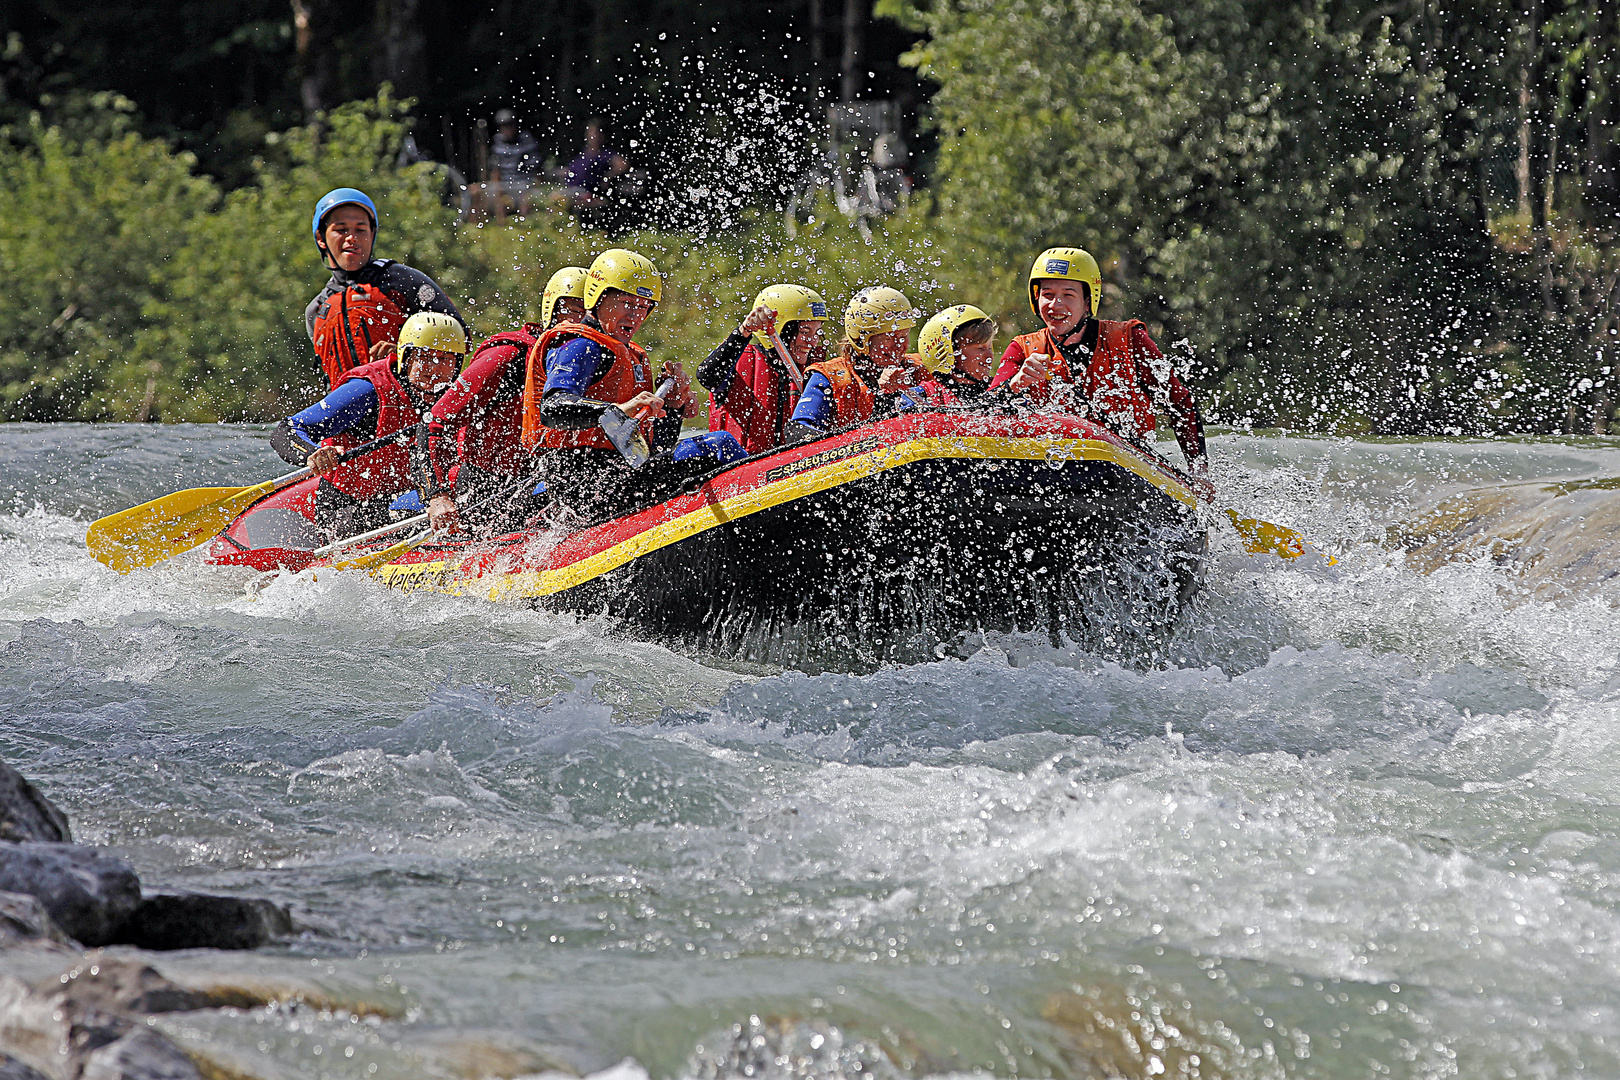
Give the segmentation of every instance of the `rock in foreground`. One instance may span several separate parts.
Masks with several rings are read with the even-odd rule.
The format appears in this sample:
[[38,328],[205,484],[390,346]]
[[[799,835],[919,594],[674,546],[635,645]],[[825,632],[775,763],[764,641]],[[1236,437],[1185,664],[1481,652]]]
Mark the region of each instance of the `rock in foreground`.
[[41,794],[33,784],[4,762],[0,762],[0,841],[21,842],[31,841],[52,842],[70,842],[72,838],[68,821],[64,813]]
[[0,843],[0,890],[34,895],[61,929],[86,946],[99,946],[119,942],[132,914],[141,902],[141,886],[133,867],[126,861],[88,847],[64,843]]

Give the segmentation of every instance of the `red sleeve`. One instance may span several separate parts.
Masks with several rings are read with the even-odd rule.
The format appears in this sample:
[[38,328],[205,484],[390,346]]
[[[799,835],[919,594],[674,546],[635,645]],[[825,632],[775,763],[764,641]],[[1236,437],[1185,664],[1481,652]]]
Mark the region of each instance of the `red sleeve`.
[[1177,376],[1172,366],[1152,340],[1144,327],[1138,324],[1131,327],[1131,348],[1138,358],[1142,381],[1149,390],[1162,389],[1168,398],[1171,423],[1181,450],[1190,464],[1207,453],[1201,417],[1191,391]]
[[1015,339],[1010,342],[1004,353],[997,371],[990,384],[991,389],[997,388],[1013,377],[1018,371],[1026,358],[1021,343]]
[[526,352],[516,344],[504,344],[481,353],[458,377],[451,387],[432,408],[427,418],[426,449],[427,465],[438,489],[452,489],[458,454],[455,432],[490,411],[499,401],[509,363],[522,363]]

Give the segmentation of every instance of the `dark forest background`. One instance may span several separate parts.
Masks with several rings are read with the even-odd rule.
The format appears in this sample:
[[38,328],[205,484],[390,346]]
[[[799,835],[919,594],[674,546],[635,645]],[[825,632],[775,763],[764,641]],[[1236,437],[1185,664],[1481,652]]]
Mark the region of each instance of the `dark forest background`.
[[[1105,263],[1105,316],[1145,318],[1220,422],[1354,433],[1605,432],[1616,417],[1613,359],[1620,335],[1619,53],[1614,0],[877,0],[642,2],[597,0],[455,5],[447,0],[224,0],[127,4],[14,0],[0,9],[0,414],[13,419],[266,419],[303,404],[318,386],[300,312],[323,278],[308,235],[308,206],[323,189],[352,182],[377,196],[384,220],[379,250],[438,276],[486,334],[533,313],[549,271],[617,241],[645,248],[669,276],[668,298],[644,333],[649,343],[687,361],[700,356],[769,280],[804,280],[841,303],[860,284],[895,283],[925,309],[968,300],[993,311],[1009,333],[1033,328],[1021,281],[1033,252],[1055,243],[1081,243]],[[504,221],[464,220],[444,168],[401,160],[403,140],[476,180],[490,117],[508,106],[559,163],[577,153],[586,118],[602,116],[610,143],[651,179],[635,210],[598,230],[546,211]],[[863,230],[822,201],[786,232],[784,216],[825,143],[828,102],[894,102],[918,190],[907,206]]]

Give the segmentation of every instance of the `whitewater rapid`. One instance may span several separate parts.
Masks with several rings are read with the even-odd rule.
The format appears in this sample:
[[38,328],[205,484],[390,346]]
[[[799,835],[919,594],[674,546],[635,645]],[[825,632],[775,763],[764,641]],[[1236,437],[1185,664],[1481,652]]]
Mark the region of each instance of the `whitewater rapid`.
[[[150,887],[261,895],[289,905],[306,933],[259,954],[181,953],[147,957],[175,977],[297,989],[305,1005],[159,1017],[158,1026],[191,1048],[254,1078],[518,1077],[554,1071],[654,1077],[899,1076],[1511,1077],[1620,1073],[1620,693],[1613,594],[1591,587],[1550,598],[1486,555],[1415,568],[1394,535],[1449,495],[1526,481],[1620,476],[1620,440],[1379,442],[1226,434],[1212,440],[1219,487],[1241,512],[1298,527],[1339,563],[1252,557],[1217,530],[1205,589],[1156,668],[1137,671],[1035,639],[990,639],[971,657],[858,675],[814,675],[717,662],[625,638],[607,623],[458,598],[388,592],[360,573],[253,574],[206,568],[195,555],[122,577],[91,561],[81,541],[92,518],[185,485],[251,483],[282,471],[255,427],[4,425],[0,438],[0,753],[69,813],[77,838],[128,856]],[[0,952],[0,972],[53,975],[49,962]]]

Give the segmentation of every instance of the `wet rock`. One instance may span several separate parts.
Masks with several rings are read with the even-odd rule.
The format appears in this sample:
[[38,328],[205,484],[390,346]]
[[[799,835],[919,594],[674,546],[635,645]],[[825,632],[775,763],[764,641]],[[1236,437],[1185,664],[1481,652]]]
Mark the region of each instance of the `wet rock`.
[[66,815],[41,794],[33,784],[4,762],[0,762],[0,840],[14,842],[36,841],[49,842],[71,842],[71,833]]
[[32,895],[12,892],[0,892],[0,949],[24,943],[48,943],[54,945],[67,945],[71,941],[52,918],[38,899]]
[[50,1080],[76,1080],[89,1054],[118,1040],[135,1025],[130,1018],[98,1010],[74,1008],[59,994],[47,994],[32,989],[14,976],[0,977],[0,1052],[43,1074]]
[[197,894],[154,895],[142,900],[131,915],[120,938],[121,943],[153,950],[167,950],[191,948],[250,949],[261,947],[276,937],[294,933],[294,926],[287,910],[267,900]]
[[202,1080],[202,1073],[192,1058],[164,1035],[149,1027],[137,1027],[113,1042],[89,1054],[80,1075],[80,1080]]
[[0,843],[0,891],[20,892],[36,897],[61,929],[83,944],[97,946],[117,941],[140,901],[140,883],[133,868],[124,860],[87,847],[62,843]]
[[45,1076],[22,1062],[0,1053],[0,1080],[49,1080]]
[[147,1014],[195,1010],[211,1007],[215,1004],[214,995],[175,984],[153,967],[134,961],[91,952],[58,979],[61,989],[52,995],[64,1005],[80,1012],[133,1013]]

